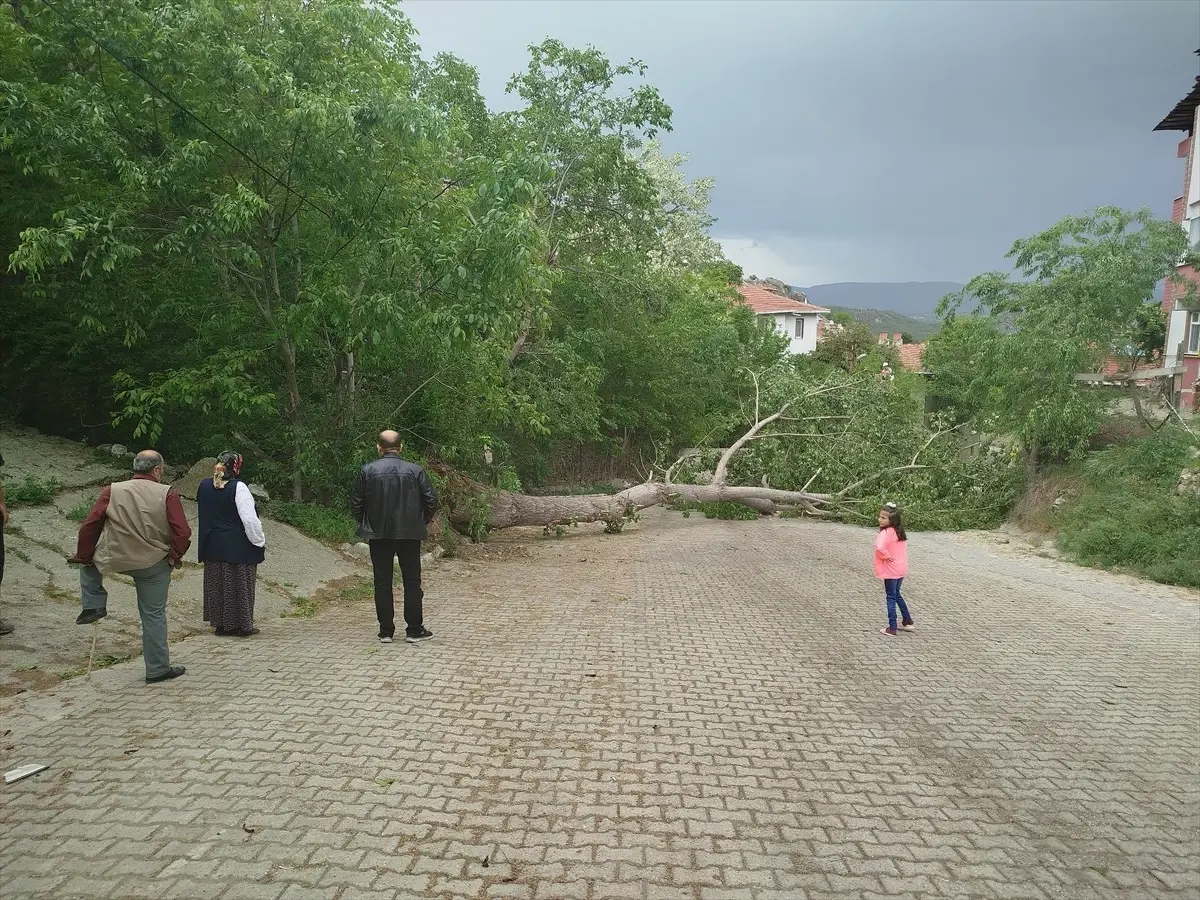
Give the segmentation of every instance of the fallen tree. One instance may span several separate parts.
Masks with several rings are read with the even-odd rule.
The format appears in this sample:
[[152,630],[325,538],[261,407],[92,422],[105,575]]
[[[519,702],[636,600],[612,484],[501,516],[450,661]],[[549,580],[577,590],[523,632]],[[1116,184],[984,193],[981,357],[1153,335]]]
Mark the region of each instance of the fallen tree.
[[[605,522],[610,530],[617,530],[644,508],[681,502],[701,504],[730,502],[740,504],[767,516],[788,509],[807,516],[824,517],[856,502],[855,492],[875,481],[928,468],[919,458],[936,440],[958,429],[950,428],[933,433],[907,464],[886,467],[829,493],[806,490],[822,472],[814,472],[802,490],[783,490],[770,487],[765,480],[758,486],[728,484],[730,462],[752,441],[770,439],[778,440],[849,438],[855,415],[790,415],[798,405],[827,393],[848,389],[847,378],[814,386],[784,402],[768,415],[761,415],[762,388],[758,374],[750,373],[754,386],[753,424],[721,454],[708,483],[679,483],[673,479],[688,461],[699,457],[700,451],[690,450],[665,469],[653,466],[646,481],[614,494],[538,496],[492,489],[453,470],[441,469],[440,474],[448,481],[448,520],[457,531],[476,537],[481,529],[486,531],[522,526],[540,526],[546,528],[592,522]],[[795,423],[827,423],[840,419],[840,433],[794,431]],[[775,430],[782,423],[790,423],[787,430]]]

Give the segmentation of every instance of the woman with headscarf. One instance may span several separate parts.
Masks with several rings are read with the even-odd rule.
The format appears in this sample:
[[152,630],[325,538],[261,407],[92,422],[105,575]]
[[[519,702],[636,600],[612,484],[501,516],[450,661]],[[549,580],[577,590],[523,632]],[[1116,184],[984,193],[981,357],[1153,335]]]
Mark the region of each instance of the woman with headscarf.
[[203,597],[204,619],[213,626],[217,635],[245,637],[259,633],[253,622],[257,565],[264,561],[266,541],[250,489],[240,478],[243,456],[232,451],[225,451],[218,457],[213,476],[202,481],[197,491],[199,517],[198,540],[198,558],[204,565],[204,588]]

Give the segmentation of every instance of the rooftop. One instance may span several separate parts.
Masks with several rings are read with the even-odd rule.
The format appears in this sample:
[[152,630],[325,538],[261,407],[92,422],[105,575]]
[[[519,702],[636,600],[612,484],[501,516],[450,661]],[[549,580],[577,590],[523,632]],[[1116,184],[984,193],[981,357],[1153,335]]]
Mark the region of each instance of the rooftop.
[[800,314],[809,313],[813,314],[828,313],[828,309],[782,296],[756,284],[743,283],[738,286],[738,290],[747,306],[757,314],[768,314],[785,313]]
[[[1153,130],[1158,131],[1184,131],[1191,132],[1194,126],[1196,106],[1200,106],[1200,76],[1197,76],[1191,90]],[[1200,50],[1196,50],[1198,56],[1200,54]]]

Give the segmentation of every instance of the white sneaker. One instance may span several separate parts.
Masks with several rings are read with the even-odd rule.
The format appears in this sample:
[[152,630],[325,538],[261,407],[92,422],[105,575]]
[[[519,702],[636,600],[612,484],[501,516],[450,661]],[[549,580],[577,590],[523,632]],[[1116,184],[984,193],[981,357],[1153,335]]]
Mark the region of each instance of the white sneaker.
[[898,626],[900,631],[911,632],[916,632],[915,624],[902,624]]
[[380,637],[379,640],[381,644],[389,644],[393,643],[393,638],[389,636],[387,637]]

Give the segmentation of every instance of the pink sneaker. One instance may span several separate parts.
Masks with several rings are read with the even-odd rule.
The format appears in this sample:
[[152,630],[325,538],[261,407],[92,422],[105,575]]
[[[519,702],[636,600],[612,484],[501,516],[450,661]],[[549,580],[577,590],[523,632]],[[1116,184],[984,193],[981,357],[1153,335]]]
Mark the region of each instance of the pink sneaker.
[[886,627],[879,630],[879,633],[886,636],[897,636],[897,630],[887,627]]

